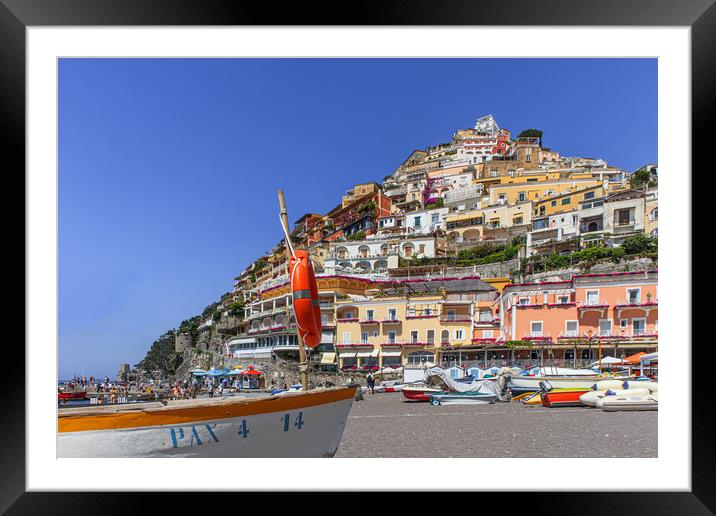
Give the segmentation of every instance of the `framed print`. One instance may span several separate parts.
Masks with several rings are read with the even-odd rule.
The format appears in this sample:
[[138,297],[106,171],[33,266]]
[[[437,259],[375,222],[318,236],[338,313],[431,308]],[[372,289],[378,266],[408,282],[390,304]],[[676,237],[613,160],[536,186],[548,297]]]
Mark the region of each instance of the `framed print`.
[[171,503],[173,491],[444,491],[519,491],[532,509],[589,514],[617,508],[637,513],[712,512],[709,435],[703,349],[692,345],[691,256],[692,162],[705,154],[714,85],[713,56],[716,10],[710,0],[679,4],[627,0],[607,7],[593,2],[510,3],[414,2],[409,9],[393,1],[355,8],[350,25],[329,10],[222,2],[96,3],[0,0],[3,118],[10,130],[5,151],[26,174],[26,275],[25,350],[8,367],[2,461],[15,471],[2,485],[2,510],[23,515],[51,506],[59,512],[88,511],[108,503],[123,513],[135,504],[125,492],[157,490]]

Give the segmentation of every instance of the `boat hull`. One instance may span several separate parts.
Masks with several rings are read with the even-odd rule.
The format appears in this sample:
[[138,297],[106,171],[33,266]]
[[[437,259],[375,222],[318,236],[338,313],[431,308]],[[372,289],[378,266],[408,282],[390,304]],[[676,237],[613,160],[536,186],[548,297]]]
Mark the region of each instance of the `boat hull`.
[[[596,382],[606,379],[601,377],[549,377],[527,376],[511,376],[509,379],[509,387],[514,395],[526,392],[533,392],[540,389],[539,381],[547,382],[555,389],[559,388],[570,389],[580,389],[589,390]],[[622,381],[632,379],[633,377],[616,378]]]
[[440,392],[440,389],[422,388],[412,388],[406,387],[401,390],[401,392],[406,401],[421,402],[430,402],[430,396],[436,393]]
[[83,400],[87,398],[86,392],[58,392],[58,400]]
[[165,407],[148,409],[125,409],[113,412],[103,411],[93,414],[86,409],[81,415],[63,415],[61,410],[58,420],[57,457],[175,457],[189,458],[278,457],[331,457],[336,453],[355,394],[355,387],[318,390],[249,399],[216,398],[210,401],[202,400],[179,401]]
[[571,407],[578,406],[584,406],[580,399],[580,396],[590,391],[583,389],[570,389],[566,390],[550,391],[541,395],[541,401],[543,406],[552,408],[554,407],[567,406]]

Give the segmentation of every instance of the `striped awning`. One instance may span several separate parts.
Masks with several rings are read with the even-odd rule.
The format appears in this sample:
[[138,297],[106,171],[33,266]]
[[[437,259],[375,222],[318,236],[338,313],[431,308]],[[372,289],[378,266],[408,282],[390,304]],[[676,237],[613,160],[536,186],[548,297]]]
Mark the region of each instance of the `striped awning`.
[[339,353],[339,357],[342,358],[355,358],[357,353],[354,351],[340,351]]
[[388,351],[382,350],[381,352],[381,356],[386,357],[390,357],[401,356],[402,352],[400,351]]

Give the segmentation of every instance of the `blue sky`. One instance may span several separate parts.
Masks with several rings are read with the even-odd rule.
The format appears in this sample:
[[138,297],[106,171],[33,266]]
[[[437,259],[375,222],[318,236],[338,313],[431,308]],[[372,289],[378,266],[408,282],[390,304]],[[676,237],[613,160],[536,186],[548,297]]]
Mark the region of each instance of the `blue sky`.
[[598,157],[630,171],[657,160],[657,62],[653,59],[172,59],[61,59],[59,71],[59,378],[82,373],[113,377],[120,363],[137,364],[156,337],[198,312],[232,288],[234,277],[281,238],[275,191],[284,188],[291,221],[308,212],[325,213],[340,202],[340,196],[355,183],[383,180],[414,149],[448,141],[456,128],[473,127],[476,118],[489,113],[514,134],[527,127],[544,130],[543,144],[564,154]]

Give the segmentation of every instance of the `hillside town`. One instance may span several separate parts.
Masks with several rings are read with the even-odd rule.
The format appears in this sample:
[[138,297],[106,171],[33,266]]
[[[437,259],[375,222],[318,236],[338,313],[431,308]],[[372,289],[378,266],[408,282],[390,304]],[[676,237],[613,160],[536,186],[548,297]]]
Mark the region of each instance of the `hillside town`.
[[[478,118],[472,128],[457,129],[448,141],[410,152],[398,167],[379,181],[353,185],[328,213],[306,213],[294,221],[291,236],[294,246],[309,252],[316,271],[323,331],[320,345],[310,353],[311,368],[318,372],[364,373],[421,364],[468,367],[523,366],[546,360],[563,367],[580,367],[594,361],[602,351],[618,358],[658,350],[658,215],[657,164],[647,164],[635,171],[625,171],[599,158],[561,155],[558,149],[543,147],[541,130],[527,129],[515,136],[490,115]],[[236,276],[233,289],[198,316],[182,322],[178,329],[166,335],[178,357],[209,353],[226,357],[225,364],[298,362],[298,352],[285,242],[283,238]]]

